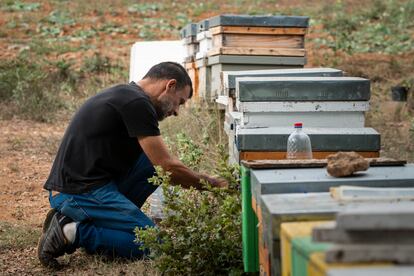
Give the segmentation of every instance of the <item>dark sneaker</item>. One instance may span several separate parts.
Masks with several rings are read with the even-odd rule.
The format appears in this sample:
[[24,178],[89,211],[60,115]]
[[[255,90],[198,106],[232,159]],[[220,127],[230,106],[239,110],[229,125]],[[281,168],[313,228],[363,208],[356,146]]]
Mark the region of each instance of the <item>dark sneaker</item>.
[[52,268],[60,268],[60,264],[57,262],[56,258],[65,254],[66,253],[73,253],[74,247],[70,244],[68,242],[64,236],[62,229],[66,223],[72,222],[73,221],[69,218],[56,211],[52,215],[53,211],[49,211],[48,215],[45,220],[43,233],[39,241],[38,248],[38,257],[40,261],[44,266]]
[[47,214],[46,218],[43,224],[42,233],[45,233],[46,231],[49,227],[51,221],[53,217],[57,211],[55,209],[51,209]]

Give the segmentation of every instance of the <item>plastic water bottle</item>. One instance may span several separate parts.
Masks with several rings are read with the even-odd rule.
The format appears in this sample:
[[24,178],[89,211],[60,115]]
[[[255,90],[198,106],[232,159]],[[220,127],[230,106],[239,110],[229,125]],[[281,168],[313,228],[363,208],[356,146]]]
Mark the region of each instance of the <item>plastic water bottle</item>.
[[163,193],[162,188],[160,185],[148,198],[150,206],[149,211],[149,215],[153,220],[157,222],[161,220],[165,217],[163,210],[164,206],[164,201],[165,201]]
[[309,136],[305,133],[303,132],[302,127],[302,123],[295,123],[294,126],[295,129],[293,133],[291,133],[288,139],[287,144],[287,159],[312,159],[312,151],[311,144]]

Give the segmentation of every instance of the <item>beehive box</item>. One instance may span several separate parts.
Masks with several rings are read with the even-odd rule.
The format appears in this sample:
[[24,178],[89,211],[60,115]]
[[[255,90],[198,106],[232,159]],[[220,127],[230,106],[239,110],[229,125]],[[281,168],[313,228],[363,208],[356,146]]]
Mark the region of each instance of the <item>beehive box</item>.
[[[325,252],[317,252],[310,255],[310,257],[307,269],[307,276],[322,276],[331,275],[331,273],[342,273],[342,275],[350,275],[354,276],[359,274],[354,274],[351,272],[356,272],[361,273],[363,272],[368,273],[368,271],[380,271],[384,273],[394,272],[392,273],[398,272],[398,267],[390,267],[393,265],[389,263],[365,263],[343,264],[338,263],[336,264],[327,264],[325,261]],[[389,276],[394,275],[404,275],[396,273],[397,274],[388,274]],[[384,275],[382,274],[376,274],[374,276]],[[365,276],[370,274],[361,274]],[[413,270],[410,272],[414,272],[414,266]],[[394,269],[397,268],[397,270]]]
[[256,169],[252,170],[251,175],[251,183],[252,193],[259,205],[260,203],[259,199],[260,195],[287,193],[305,193],[328,192],[330,188],[344,185],[353,186],[380,187],[414,187],[414,164],[408,164],[404,166],[386,166],[370,167],[367,171],[359,173],[353,176],[342,178],[336,178],[328,175],[325,168],[303,168],[295,169],[291,168],[285,169],[266,169],[262,170]]
[[341,205],[329,198],[329,193],[312,193],[308,194],[283,194],[263,195],[258,202],[260,206],[262,220],[258,223],[262,224],[263,230],[262,240],[270,255],[271,271],[271,275],[281,275],[281,262],[280,231],[280,227],[283,222],[312,221],[323,220],[332,220],[336,212],[341,211]]
[[295,269],[293,267],[295,264],[292,257],[293,255],[292,241],[299,238],[308,237],[311,235],[313,227],[325,224],[327,221],[313,221],[309,222],[301,222],[281,223],[281,231],[280,238],[281,242],[282,272],[282,276],[287,276],[296,275],[291,272]]
[[311,77],[246,77],[238,78],[236,82],[236,97],[239,102],[271,102],[308,101],[369,101],[370,97],[370,81],[367,79],[352,77],[318,77],[315,76]]
[[197,25],[197,30],[196,41],[198,42],[199,46],[198,51],[196,54],[196,59],[200,59],[205,58],[208,56],[208,51],[211,49],[212,45],[212,37],[209,31],[209,19],[207,19],[200,21]]
[[303,68],[299,69],[282,69],[260,70],[238,71],[224,71],[222,74],[222,83],[223,87],[222,90],[225,91],[225,95],[231,96],[235,96],[236,82],[237,78],[250,77],[299,77],[303,76],[314,77],[339,77],[343,76],[343,72],[341,70],[332,68]]
[[211,68],[211,80],[212,94],[215,98],[220,95],[224,95],[221,75],[223,71],[242,71],[251,70],[272,69],[295,68],[302,68],[306,62],[305,57],[276,57],[254,56],[229,55],[208,56],[208,64]]
[[180,32],[181,39],[186,52],[185,63],[187,63],[194,62],[196,54],[199,50],[199,44],[197,40],[196,41],[197,29],[197,24],[193,23],[190,23],[185,26]]
[[196,65],[195,61],[191,61],[193,62],[189,62],[185,63],[185,68],[192,81],[193,95],[193,99],[198,100],[199,98],[199,80],[198,69]]
[[335,201],[330,197],[329,193],[309,193],[307,194],[272,194],[262,195],[258,203],[261,207],[261,215],[262,221],[258,222],[263,226],[263,234],[262,238],[270,256],[272,275],[281,275],[281,266],[280,227],[283,222],[313,221],[320,220],[332,220],[337,213],[345,209],[345,205]]
[[[380,149],[380,134],[371,128],[318,128],[306,127],[304,130],[311,140],[312,148],[312,152],[329,152],[346,151],[369,152],[378,152]],[[289,136],[292,132],[292,127],[264,127],[262,128],[239,128],[236,132],[236,143],[239,151],[257,151],[280,152],[286,152],[287,146],[287,141]]]
[[[261,222],[263,229],[263,240],[271,256],[272,270],[275,275],[279,275],[280,271],[280,242],[279,238],[280,232],[280,226],[281,222],[298,221],[325,220],[332,219],[335,214],[346,209],[347,204],[341,203],[336,201],[331,198],[329,193],[313,193],[297,194],[293,193],[291,194],[269,194],[261,195],[258,200],[256,198],[257,203],[260,207],[262,221]],[[413,178],[403,181],[403,185],[409,185],[413,186]],[[354,206],[363,206],[367,203],[353,203]],[[389,201],[396,205],[402,202],[396,201]],[[252,182],[252,195],[254,188]]]
[[265,55],[274,56],[305,56],[304,39],[308,25],[309,18],[296,16],[258,16],[236,15],[220,15],[209,19],[209,26],[212,36],[212,48],[209,52],[209,56],[216,55],[257,55],[261,56]]
[[211,67],[207,66],[207,61],[204,57],[203,59],[197,59],[195,63],[195,66],[198,72],[198,91],[200,99],[211,99]]

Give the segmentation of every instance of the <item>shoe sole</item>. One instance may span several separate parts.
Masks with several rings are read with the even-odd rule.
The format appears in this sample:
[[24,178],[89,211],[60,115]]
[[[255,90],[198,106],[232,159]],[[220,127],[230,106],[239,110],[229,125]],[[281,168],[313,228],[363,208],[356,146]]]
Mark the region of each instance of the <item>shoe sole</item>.
[[50,256],[50,257],[41,256],[41,254],[40,253],[44,245],[44,243],[47,237],[47,233],[46,232],[56,212],[54,209],[53,209],[48,212],[47,216],[43,225],[44,229],[42,234],[39,240],[37,250],[38,258],[41,264],[46,267],[53,269],[61,269],[62,267],[56,259]]
[[57,211],[54,209],[50,209],[52,210],[48,210],[50,211],[48,212],[42,227],[42,233],[45,233],[46,231],[49,227],[51,221],[53,217]]

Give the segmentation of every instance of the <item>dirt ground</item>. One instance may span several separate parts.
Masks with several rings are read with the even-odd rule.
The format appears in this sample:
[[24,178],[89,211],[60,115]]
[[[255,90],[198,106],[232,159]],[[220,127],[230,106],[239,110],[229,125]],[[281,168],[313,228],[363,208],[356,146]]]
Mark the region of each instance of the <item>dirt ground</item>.
[[38,261],[36,249],[37,241],[40,236],[43,220],[49,208],[48,194],[42,187],[48,175],[55,153],[65,129],[66,122],[49,124],[15,119],[0,122],[0,181],[0,275],[43,275],[47,274],[58,275],[126,275],[152,275],[157,274],[151,261],[127,262],[108,260],[95,256],[89,256],[80,250],[73,255],[62,257],[61,262],[66,265],[62,271],[53,271],[43,268]]

